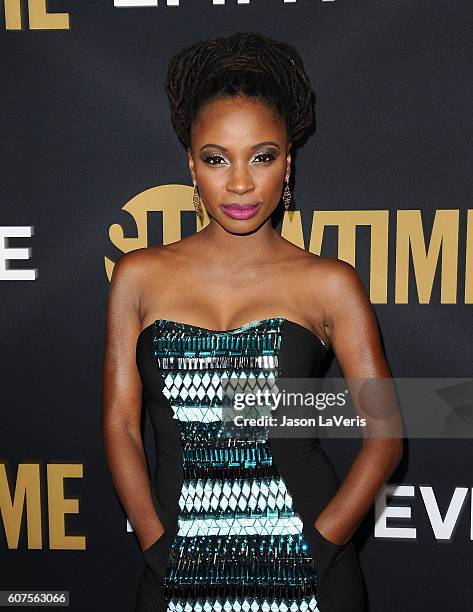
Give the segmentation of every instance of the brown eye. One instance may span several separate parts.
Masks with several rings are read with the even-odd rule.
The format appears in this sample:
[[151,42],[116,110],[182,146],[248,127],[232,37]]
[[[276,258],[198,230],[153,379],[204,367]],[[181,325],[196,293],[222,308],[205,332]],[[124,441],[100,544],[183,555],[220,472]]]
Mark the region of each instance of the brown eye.
[[204,163],[206,163],[210,165],[223,165],[219,163],[213,163],[217,160],[223,160],[223,158],[221,156],[217,155],[208,155],[203,158]]
[[261,158],[265,158],[265,160],[261,162],[263,163],[268,163],[274,160],[276,157],[273,153],[267,152],[265,153],[261,153],[257,155],[255,159]]

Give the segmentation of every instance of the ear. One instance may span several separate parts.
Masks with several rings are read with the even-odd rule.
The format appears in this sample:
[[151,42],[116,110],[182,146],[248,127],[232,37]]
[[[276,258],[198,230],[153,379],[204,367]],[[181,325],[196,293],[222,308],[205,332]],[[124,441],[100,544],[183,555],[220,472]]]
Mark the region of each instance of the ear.
[[192,180],[195,185],[196,181],[197,183],[195,173],[194,160],[191,148],[187,147],[188,162]]

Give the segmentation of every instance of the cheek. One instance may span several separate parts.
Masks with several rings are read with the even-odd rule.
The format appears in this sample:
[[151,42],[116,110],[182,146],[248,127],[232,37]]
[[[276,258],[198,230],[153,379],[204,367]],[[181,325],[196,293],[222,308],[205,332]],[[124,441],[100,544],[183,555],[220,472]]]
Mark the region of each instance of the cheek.
[[205,195],[208,200],[218,199],[218,196],[225,188],[227,180],[223,173],[213,171],[204,169],[199,173],[199,189],[201,193]]
[[267,169],[263,172],[259,172],[255,177],[255,181],[260,191],[269,194],[277,194],[281,190],[285,174],[285,168],[278,166],[274,166]]

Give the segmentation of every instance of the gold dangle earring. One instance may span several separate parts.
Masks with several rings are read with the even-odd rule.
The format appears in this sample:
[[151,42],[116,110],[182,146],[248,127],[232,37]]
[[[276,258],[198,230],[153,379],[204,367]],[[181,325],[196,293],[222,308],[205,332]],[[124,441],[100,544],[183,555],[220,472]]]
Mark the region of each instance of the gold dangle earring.
[[194,183],[193,202],[196,213],[199,215],[201,214],[200,199],[196,183]]
[[289,210],[290,205],[292,197],[292,195],[288,185],[289,179],[286,179],[286,184],[283,195],[283,198],[285,210]]

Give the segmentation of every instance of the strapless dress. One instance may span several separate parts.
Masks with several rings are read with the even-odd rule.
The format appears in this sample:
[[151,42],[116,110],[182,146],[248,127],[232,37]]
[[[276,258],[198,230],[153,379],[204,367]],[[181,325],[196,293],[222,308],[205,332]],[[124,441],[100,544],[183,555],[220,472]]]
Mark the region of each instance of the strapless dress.
[[239,388],[249,390],[254,384],[271,386],[280,377],[310,378],[316,376],[327,349],[322,340],[306,327],[282,317],[250,321],[239,328],[219,331],[166,319],[157,319],[139,334],[136,347],[136,361],[143,387],[142,406],[148,413],[153,427],[156,453],[150,488],[155,510],[164,528],[163,534],[143,552],[145,564],[137,589],[134,612],[361,612],[363,608],[363,578],[352,540],[342,545],[329,541],[313,526],[317,517],[339,488],[340,481],[332,463],[320,445],[319,437],[271,438],[256,427],[254,437],[233,435],[223,421],[223,381],[236,380]]

